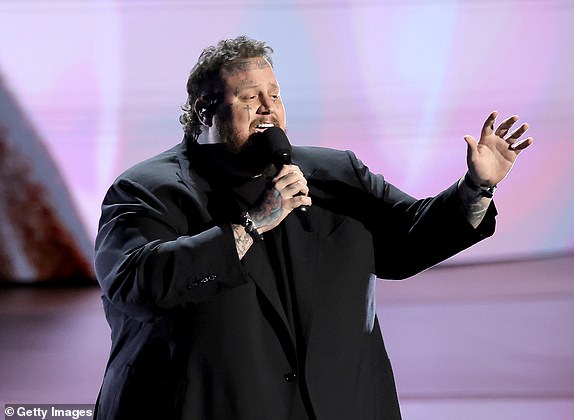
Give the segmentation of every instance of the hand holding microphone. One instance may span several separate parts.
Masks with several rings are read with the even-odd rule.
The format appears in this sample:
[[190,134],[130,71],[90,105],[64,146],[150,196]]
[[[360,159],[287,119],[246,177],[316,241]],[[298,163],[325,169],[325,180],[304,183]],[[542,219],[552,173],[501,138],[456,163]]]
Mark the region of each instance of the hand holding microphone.
[[294,209],[304,213],[312,203],[308,196],[309,190],[307,182],[298,166],[291,164],[291,146],[283,130],[277,127],[271,127],[261,133],[259,139],[260,145],[267,148],[265,155],[269,156],[278,171],[272,181],[272,187],[266,190],[262,199],[257,208],[248,212],[258,232],[262,233],[270,230],[277,226]]
[[[269,149],[272,163],[274,164],[278,171],[281,171],[282,167],[286,165],[291,165],[292,162],[291,157],[291,152],[292,148],[284,131],[278,127],[272,127],[265,130],[263,134],[269,142],[267,142]],[[309,209],[306,204],[301,204],[298,208],[300,211],[305,212]],[[304,195],[308,194],[308,189],[304,194]],[[298,194],[302,196],[302,193]]]

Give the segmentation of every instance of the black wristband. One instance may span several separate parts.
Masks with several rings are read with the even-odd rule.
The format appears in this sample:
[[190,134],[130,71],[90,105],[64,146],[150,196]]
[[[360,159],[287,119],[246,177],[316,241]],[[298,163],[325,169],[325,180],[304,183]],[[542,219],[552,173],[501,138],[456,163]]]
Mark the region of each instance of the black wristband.
[[478,193],[482,196],[488,198],[492,198],[497,188],[496,184],[492,186],[487,186],[477,185],[471,180],[469,175],[467,171],[464,177],[464,183],[470,188]]
[[250,235],[255,242],[262,241],[263,237],[257,230],[252,219],[251,218],[248,212],[242,212],[239,219],[239,224],[244,227],[245,231]]

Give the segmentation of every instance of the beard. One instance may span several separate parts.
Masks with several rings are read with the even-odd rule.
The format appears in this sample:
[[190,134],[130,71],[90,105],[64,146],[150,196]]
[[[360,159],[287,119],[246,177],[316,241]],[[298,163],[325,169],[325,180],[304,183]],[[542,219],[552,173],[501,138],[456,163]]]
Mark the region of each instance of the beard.
[[[221,160],[226,170],[233,175],[252,177],[257,175],[274,176],[275,170],[271,160],[270,148],[262,143],[268,140],[259,132],[255,132],[244,139],[226,122],[219,125],[218,130],[219,137],[222,141],[221,145]],[[253,128],[264,121],[254,121],[250,126]],[[278,126],[278,122],[273,118],[272,123]]]
[[239,134],[232,128],[230,122],[227,122],[219,124],[218,129],[218,135],[221,143],[225,145],[225,148],[229,154],[238,155],[247,146],[249,142],[249,138],[245,139],[240,138]]

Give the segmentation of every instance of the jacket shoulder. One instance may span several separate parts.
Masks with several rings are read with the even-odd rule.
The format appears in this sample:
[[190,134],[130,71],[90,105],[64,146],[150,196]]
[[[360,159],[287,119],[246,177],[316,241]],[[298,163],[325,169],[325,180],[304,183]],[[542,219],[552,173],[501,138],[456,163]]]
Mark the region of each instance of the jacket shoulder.
[[353,152],[329,148],[314,146],[294,146],[292,153],[293,159],[299,161],[319,164],[322,163],[329,163],[344,162],[349,163],[349,157]]
[[353,152],[347,150],[346,151],[322,147],[310,146],[294,146],[292,152],[293,161],[304,168],[316,170],[323,170],[335,171],[339,169],[351,167],[353,161],[357,160]]
[[[303,147],[294,147],[292,153],[293,161],[300,166],[306,177],[315,179],[343,181],[356,185],[357,183],[362,184],[372,175],[369,170],[355,155],[351,150],[340,150],[321,147],[307,146]],[[379,176],[382,182],[382,176]]]
[[117,177],[116,181],[124,179],[128,179],[145,185],[149,184],[153,184],[154,180],[168,176],[174,176],[179,170],[179,165],[178,156],[180,152],[180,146],[178,145],[144,160],[132,166],[127,169]]

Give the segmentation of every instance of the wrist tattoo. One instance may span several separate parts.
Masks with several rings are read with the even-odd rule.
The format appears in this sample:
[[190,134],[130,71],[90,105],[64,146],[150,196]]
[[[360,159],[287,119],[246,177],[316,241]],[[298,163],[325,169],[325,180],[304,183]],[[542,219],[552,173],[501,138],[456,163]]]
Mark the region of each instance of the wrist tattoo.
[[280,217],[282,212],[281,200],[281,196],[279,192],[275,187],[266,194],[264,199],[260,206],[260,210],[254,213],[252,217],[257,226],[261,226],[270,225]]

